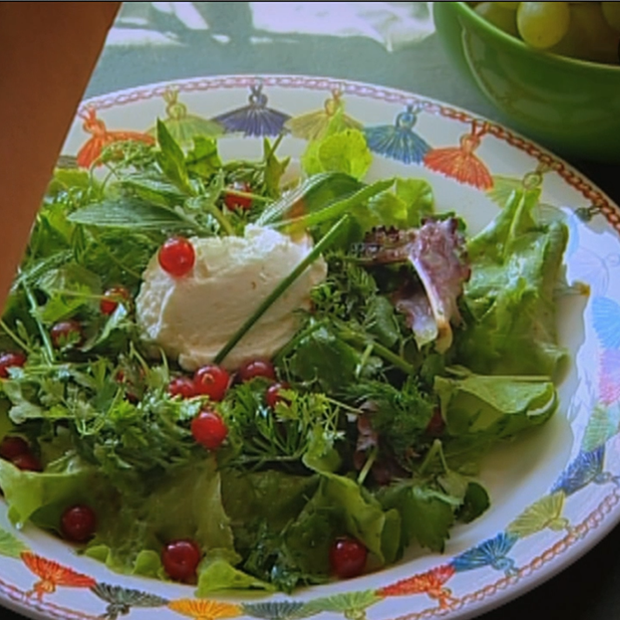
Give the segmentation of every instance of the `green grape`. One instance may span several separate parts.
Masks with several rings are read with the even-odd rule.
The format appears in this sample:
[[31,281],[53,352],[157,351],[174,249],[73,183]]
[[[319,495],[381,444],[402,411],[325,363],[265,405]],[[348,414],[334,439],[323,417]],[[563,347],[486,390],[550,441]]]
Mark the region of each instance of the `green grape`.
[[602,10],[603,15],[607,23],[615,30],[620,31],[620,2],[613,2],[601,2]]
[[569,30],[561,42],[551,50],[555,53],[585,60],[603,63],[618,63],[618,47],[620,43],[620,33],[611,28],[604,18],[600,2],[589,2],[574,5],[570,7],[571,18]]
[[559,43],[568,31],[570,20],[570,10],[567,2],[521,2],[517,12],[517,22],[518,30],[523,40],[533,47],[540,49],[548,49]]
[[521,2],[498,2],[500,1],[492,3],[504,8],[509,9],[515,11],[516,11],[520,3]]
[[475,12],[501,30],[513,36],[518,36],[515,12],[499,7],[500,2],[482,2],[475,8]]

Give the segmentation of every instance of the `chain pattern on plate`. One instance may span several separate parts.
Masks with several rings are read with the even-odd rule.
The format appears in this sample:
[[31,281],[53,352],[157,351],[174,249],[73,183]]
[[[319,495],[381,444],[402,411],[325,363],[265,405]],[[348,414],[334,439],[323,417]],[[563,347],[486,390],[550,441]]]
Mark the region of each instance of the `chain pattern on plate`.
[[465,124],[470,124],[475,121],[488,124],[488,133],[535,158],[555,171],[572,187],[578,191],[598,209],[612,226],[620,233],[620,214],[603,193],[593,187],[576,171],[546,151],[498,124],[481,119],[461,110],[399,90],[372,86],[360,83],[324,78],[308,78],[301,76],[247,76],[199,78],[156,85],[152,87],[135,89],[106,96],[97,97],[85,102],[79,110],[82,114],[88,106],[98,110],[149,100],[155,97],[162,97],[170,85],[186,93],[257,86],[269,86],[327,91],[337,89],[344,93],[366,98],[407,105],[413,103],[428,113],[441,116]]

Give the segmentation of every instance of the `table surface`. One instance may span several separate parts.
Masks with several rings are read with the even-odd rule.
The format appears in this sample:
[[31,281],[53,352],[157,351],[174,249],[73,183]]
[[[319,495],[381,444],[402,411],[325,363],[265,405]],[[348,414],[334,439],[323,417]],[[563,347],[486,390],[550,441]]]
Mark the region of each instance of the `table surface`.
[[[274,73],[323,76],[362,81],[402,89],[457,105],[494,120],[499,120],[493,108],[450,64],[436,35],[432,34],[422,40],[399,45],[393,52],[378,37],[266,32],[254,27],[256,4],[262,12],[277,11],[276,3],[219,2],[182,3],[178,2],[126,2],[110,36],[87,90],[87,97],[150,83],[189,77],[221,75]],[[531,592],[484,616],[488,620],[515,620],[525,618],[564,618],[572,620],[608,620],[620,617],[620,563],[616,554],[620,549],[620,528],[616,528],[607,538],[569,568]],[[620,188],[615,181],[618,167],[573,160],[572,164],[595,182],[615,200],[620,203]],[[312,4],[333,10],[335,5],[357,5],[363,12],[394,11],[398,15],[409,6],[422,3],[393,2],[389,3],[287,3],[290,10]],[[5,619],[18,620],[19,616],[5,611]]]

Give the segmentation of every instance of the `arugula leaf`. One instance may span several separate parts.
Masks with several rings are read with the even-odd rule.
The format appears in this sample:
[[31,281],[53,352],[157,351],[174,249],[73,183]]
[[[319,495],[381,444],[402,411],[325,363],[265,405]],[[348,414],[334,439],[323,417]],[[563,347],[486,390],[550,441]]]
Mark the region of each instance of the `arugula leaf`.
[[301,213],[312,213],[328,206],[334,202],[352,194],[365,186],[349,175],[335,172],[315,175],[303,181],[303,183],[293,190],[284,194],[279,200],[267,206],[255,221],[258,226],[267,226],[279,221],[284,217],[297,217]]
[[460,378],[435,377],[435,390],[439,397],[448,435],[444,441],[446,461],[453,467],[462,467],[479,462],[481,456],[500,440],[511,437],[521,432],[545,423],[555,412],[558,404],[556,391],[552,382],[542,377],[507,377],[466,374]]
[[463,523],[470,523],[483,514],[490,506],[490,498],[483,486],[475,482],[469,482],[465,495],[463,499],[463,504],[457,512],[456,519]]
[[445,496],[429,488],[415,484],[406,483],[386,489],[381,495],[381,503],[385,509],[396,509],[402,518],[402,537],[399,542],[401,551],[415,541],[421,546],[437,552],[443,552],[450,529],[454,523],[455,502],[449,496]]
[[538,424],[547,420],[557,407],[557,397],[554,385],[543,377],[528,378],[520,377],[481,376],[468,373],[465,377],[456,379],[440,377],[435,377],[435,390],[439,397],[444,418],[451,433],[460,435],[465,432],[475,433],[487,430],[501,420],[501,436],[507,436],[525,427]]
[[278,198],[280,195],[280,185],[282,177],[288,167],[291,158],[287,157],[281,160],[276,157],[275,153],[277,142],[272,145],[269,140],[265,137],[263,144],[265,170],[264,171],[264,183],[266,195],[272,198]]
[[157,141],[159,146],[159,150],[156,155],[157,161],[164,175],[183,192],[190,195],[194,193],[188,174],[184,152],[171,135],[164,122],[158,119],[157,124]]
[[360,214],[363,222],[364,213],[363,208],[366,202],[374,196],[384,191],[393,184],[393,179],[374,182],[372,185],[365,186],[351,194],[339,200],[333,202],[319,210],[275,224],[273,228],[279,228],[286,227],[294,229],[310,228],[321,225],[325,225],[346,214],[348,214],[354,221]]
[[70,214],[67,219],[71,222],[90,226],[150,230],[195,230],[200,231],[200,227],[177,211],[172,209],[134,199],[125,199],[121,202],[114,200],[107,200],[89,205]]
[[182,203],[186,197],[175,185],[154,175],[143,173],[137,173],[124,176],[117,184],[124,192],[133,196],[139,201],[164,207],[171,207]]
[[376,337],[378,341],[388,347],[394,346],[401,339],[401,334],[394,307],[386,297],[379,295],[375,295],[369,299],[367,305],[366,328],[368,333]]
[[314,331],[298,343],[289,363],[290,372],[299,379],[309,384],[314,384],[322,391],[329,393],[338,393],[342,391],[343,387],[355,381],[355,373],[360,357],[358,352],[352,347],[338,338],[326,328],[321,328]]
[[193,139],[193,149],[189,151],[185,160],[187,171],[208,179],[213,175],[218,173],[222,167],[222,162],[219,156],[216,140],[203,136],[195,136]]

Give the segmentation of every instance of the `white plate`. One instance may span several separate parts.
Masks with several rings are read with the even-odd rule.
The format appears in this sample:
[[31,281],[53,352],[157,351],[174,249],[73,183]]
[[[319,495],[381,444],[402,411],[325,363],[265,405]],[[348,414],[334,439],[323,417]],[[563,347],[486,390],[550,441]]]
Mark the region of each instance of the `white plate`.
[[[620,211],[608,198],[566,163],[505,128],[455,108],[400,91],[357,83],[296,76],[238,76],[196,79],[144,87],[96,98],[83,104],[64,149],[86,164],[105,138],[123,137],[122,131],[144,132],[152,128],[157,117],[180,116],[182,127],[202,131],[215,128],[204,120],[216,117],[229,131],[278,134],[286,119],[317,111],[309,127],[321,126],[338,102],[346,104],[346,113],[366,128],[385,126],[367,134],[373,147],[391,133],[386,128],[398,122],[408,148],[396,150],[388,140],[386,157],[377,155],[371,176],[426,177],[434,186],[438,211],[454,209],[463,215],[474,232],[496,215],[499,207],[484,190],[501,185],[501,177],[542,182],[544,203],[562,211],[571,233],[566,257],[568,280],[588,282],[591,296],[567,295],[560,300],[560,339],[573,352],[571,372],[561,387],[561,409],[551,422],[531,436],[491,456],[482,475],[494,502],[490,511],[472,525],[455,528],[444,555],[409,556],[394,567],[361,578],[305,590],[291,597],[193,599],[193,588],[115,574],[93,560],[77,556],[71,548],[32,527],[16,533],[8,523],[3,505],[0,510],[0,598],[4,604],[32,617],[50,619],[116,618],[129,613],[132,620],[172,620],[184,617],[213,620],[224,618],[299,619],[308,615],[301,603],[313,601],[313,611],[322,619],[414,620],[437,617],[464,619],[481,613],[522,593],[561,570],[600,540],[620,519],[618,483],[620,456],[617,434],[620,413],[620,283],[613,272],[620,266]],[[260,156],[262,141],[255,137],[226,133],[219,143],[224,158]],[[285,136],[279,153],[299,156],[306,145],[304,138]],[[10,543],[17,536],[30,550],[21,554]],[[439,161],[445,175],[430,170]],[[308,130],[308,124],[292,123],[294,128]],[[460,181],[452,177],[459,171],[463,174]]]

